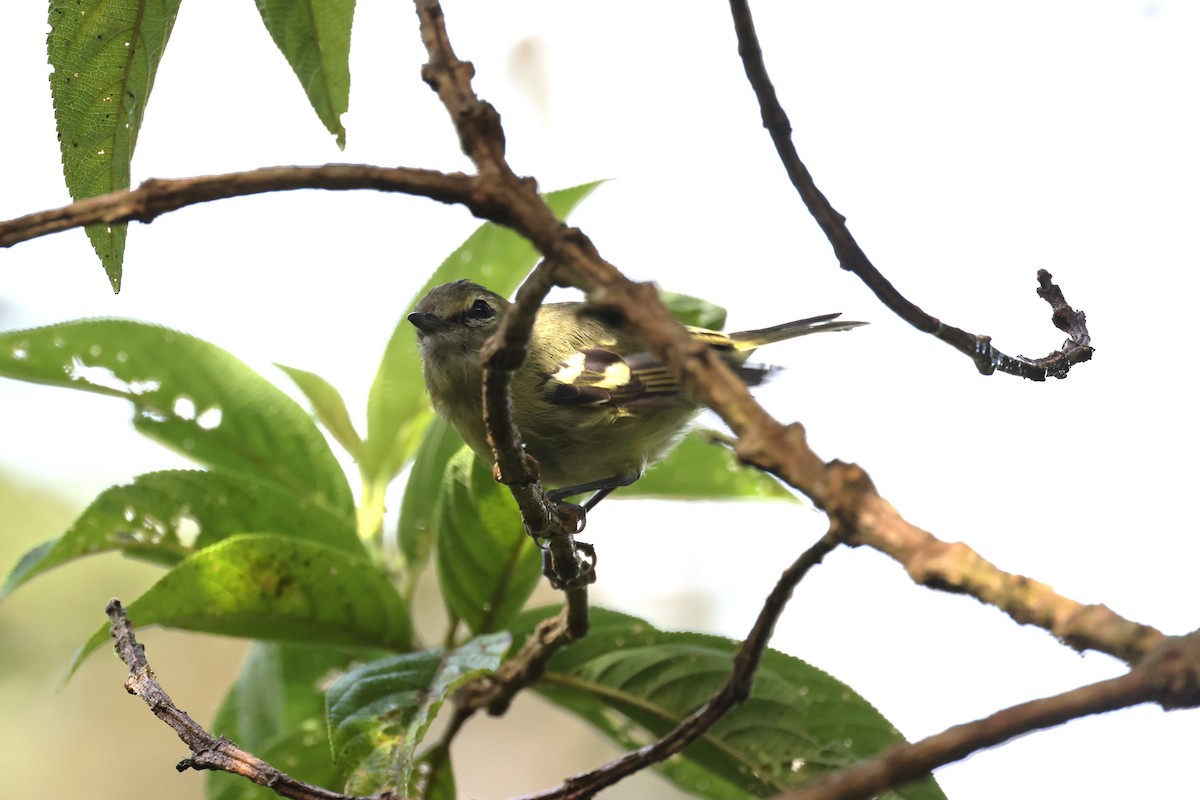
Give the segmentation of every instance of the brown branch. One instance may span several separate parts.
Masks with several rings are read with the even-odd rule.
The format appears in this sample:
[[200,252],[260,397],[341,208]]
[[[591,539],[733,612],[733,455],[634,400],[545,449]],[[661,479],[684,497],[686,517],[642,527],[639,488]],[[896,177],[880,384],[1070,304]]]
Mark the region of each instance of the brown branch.
[[[477,194],[480,210],[524,235],[556,268],[556,278],[586,290],[592,303],[621,316],[668,368],[680,374],[689,394],[719,414],[739,440],[735,451],[741,461],[777,475],[829,513],[850,544],[868,544],[900,561],[919,584],[969,595],[999,607],[1019,622],[1041,626],[1078,649],[1095,649],[1132,663],[1164,638],[1158,629],[1128,621],[1101,605],[1084,605],[1054,593],[1048,586],[998,569],[963,544],[947,544],[903,519],[878,493],[862,468],[835,461],[827,463],[808,447],[803,427],[796,422],[785,427],[766,412],[712,349],[689,337],[663,306],[653,285],[632,283],[603,258],[583,232],[562,225],[534,192],[530,181],[515,178],[501,160],[503,175],[488,180],[481,174]],[[493,122],[458,128],[467,153],[498,152],[471,138],[500,125],[495,110],[485,103],[482,110],[468,104],[451,110],[451,119],[486,117]],[[443,97],[470,97],[470,68],[460,63],[441,73],[427,67],[426,76]],[[441,10],[433,0],[417,0],[423,24],[441,26],[425,40],[440,43],[445,37]],[[1082,325],[1082,315],[1072,320],[1047,278],[1041,290],[1055,308],[1055,319]],[[445,57],[431,52],[431,64]],[[444,84],[452,79],[461,82],[452,87]]]
[[[525,454],[513,417],[510,390],[511,375],[523,362],[537,310],[553,282],[554,260],[546,261],[535,270],[482,354],[485,422],[496,460],[497,478],[508,485],[520,509],[528,533],[547,542],[549,557],[546,570],[558,588],[565,588],[569,632],[575,639],[587,634],[587,584],[595,580],[590,564],[580,558],[573,536],[582,521],[568,507],[550,502],[542,492],[533,459]],[[535,182],[517,177],[505,160],[503,132],[497,110],[476,96],[471,85],[473,66],[457,59],[449,40],[439,3],[417,0],[416,6],[422,35],[429,59],[422,69],[422,77],[438,95],[453,121],[463,149],[477,167],[485,194],[494,193],[496,219],[508,219],[507,208],[524,207],[537,216],[540,227],[554,230],[561,226],[537,193]]]
[[519,507],[528,533],[545,542],[548,559],[545,571],[556,587],[564,590],[564,605],[559,615],[540,624],[515,656],[507,660],[496,672],[467,684],[455,694],[455,713],[440,743],[438,755],[443,757],[462,725],[482,707],[494,716],[504,715],[516,693],[540,677],[549,659],[562,647],[586,635],[589,627],[587,585],[595,580],[594,563],[581,562],[573,533],[580,519],[569,509],[549,501],[539,485],[537,463],[525,453],[513,417],[509,388],[512,374],[523,362],[534,318],[551,284],[553,270],[549,262],[542,262],[523,284],[495,334],[487,343],[481,355],[484,365],[484,414],[496,461],[496,478],[508,485]]
[[595,580],[594,559],[581,559],[573,534],[580,529],[583,519],[575,506],[551,502],[540,488],[537,462],[525,452],[514,419],[510,388],[512,376],[524,361],[537,312],[552,284],[554,268],[551,262],[543,261],[524,282],[494,335],[480,352],[483,366],[484,417],[496,461],[497,479],[508,485],[520,509],[528,534],[545,541],[546,571],[556,588],[564,588],[569,636],[576,639],[586,636],[588,626],[586,586]]
[[570,632],[569,609],[565,604],[559,614],[538,624],[518,653],[504,662],[494,674],[467,684],[455,694],[455,716],[450,727],[455,728],[481,708],[486,708],[489,714],[499,717],[506,712],[517,692],[540,678],[550,658],[564,646],[577,638]]
[[[857,275],[888,308],[918,330],[931,335],[969,356],[982,374],[989,375],[997,370],[1041,382],[1049,376],[1063,379],[1074,364],[1089,360],[1093,352],[1082,314],[1076,311],[1078,326],[1069,331],[1073,337],[1061,348],[1040,359],[1007,355],[994,347],[989,336],[972,334],[937,319],[903,296],[871,262],[847,228],[845,217],[836,211],[816,185],[810,173],[799,157],[791,137],[792,128],[767,72],[747,0],[730,0],[739,51],[747,76],[760,105],[763,123],[770,135],[789,178],[808,209],[828,239],[842,268]],[[1053,304],[1055,325],[1059,327],[1059,307],[1039,290],[1039,294]],[[1043,270],[1038,272],[1039,284],[1045,287],[1051,276]],[[1059,300],[1062,293],[1055,287]]]
[[[836,461],[824,462],[807,444],[804,428],[798,422],[785,426],[767,414],[710,349],[687,341],[677,345],[675,321],[660,310],[652,287],[623,282],[593,293],[607,305],[623,313],[651,350],[681,371],[686,385],[695,397],[718,413],[739,439],[734,450],[741,461],[777,475],[835,518],[849,545],[870,545],[899,561],[917,582],[935,589],[969,594],[1002,610],[1020,623],[1041,626],[1077,649],[1106,652],[1129,663],[1138,660],[1164,637],[1158,629],[1126,620],[1103,605],[1084,605],[1055,593],[1049,586],[999,569],[964,544],[943,542],[902,518],[895,508],[879,495],[867,474],[860,467]],[[588,276],[602,273],[601,263],[579,261]]]
[[628,776],[675,755],[704,735],[709,729],[750,696],[753,680],[775,626],[795,588],[813,567],[839,545],[839,538],[830,532],[809,548],[782,574],[764,603],[752,629],[735,654],[731,673],[722,686],[700,708],[661,738],[587,773],[571,777],[560,786],[545,792],[525,796],[520,800],[580,800],[588,798]]
[[[594,560],[581,559],[574,534],[584,522],[569,506],[550,502],[540,487],[537,461],[526,454],[514,418],[510,388],[512,376],[524,361],[537,311],[554,281],[554,260],[546,259],[526,279],[495,333],[482,350],[484,421],[494,456],[496,479],[508,485],[520,511],[527,533],[545,545],[545,572],[555,587],[565,590],[562,613],[538,627],[519,652],[492,675],[470,683],[456,693],[454,714],[430,765],[438,770],[461,726],[482,707],[494,715],[504,714],[516,693],[541,675],[548,660],[563,646],[586,635],[589,626],[587,585],[595,580]],[[464,151],[475,164],[485,194],[495,198],[491,218],[530,233],[514,224],[510,210],[524,209],[539,229],[557,231],[561,225],[537,195],[535,182],[518,178],[505,161],[503,132],[497,111],[477,97],[472,89],[473,66],[458,59],[450,43],[440,5],[418,0],[416,7],[428,59],[421,76],[439,96],[452,119]]]
[[872,797],[881,792],[924,777],[934,769],[1027,733],[1059,725],[1074,719],[1149,702],[1157,702],[1167,709],[1200,706],[1200,634],[1163,641],[1146,659],[1125,675],[1085,686],[1057,695],[1016,705],[976,721],[955,726],[916,743],[888,748],[874,757],[824,776],[778,796],[777,800],[853,800]]
[[1163,641],[1164,635],[1155,628],[1127,620],[1101,604],[1082,604],[1060,595],[1044,583],[1000,570],[962,542],[947,543],[903,519],[892,505],[878,495],[861,468],[834,462],[830,467],[834,484],[859,483],[858,497],[844,507],[845,497],[835,498],[836,513],[847,515],[846,542],[854,546],[866,544],[900,562],[916,583],[943,591],[968,594],[1005,612],[1020,624],[1032,624],[1047,630],[1063,642],[1081,651],[1090,649],[1108,653],[1128,663],[1134,663]]
[[473,192],[476,178],[459,173],[445,173],[434,170],[399,167],[390,168],[356,164],[328,164],[319,166],[278,166],[225,174],[174,179],[148,179],[136,189],[116,191],[54,209],[37,212],[0,223],[0,247],[8,247],[20,242],[73,228],[94,224],[113,224],[130,221],[151,222],[160,215],[188,206],[214,200],[271,192],[301,189],[348,190],[372,190],[403,193],[474,208]]
[[187,769],[223,771],[239,775],[284,797],[296,800],[400,800],[395,794],[385,792],[367,797],[342,794],[305,783],[291,777],[222,737],[215,737],[177,707],[158,681],[148,662],[143,645],[137,642],[133,628],[120,601],[113,599],[105,608],[117,654],[130,669],[125,684],[126,691],[140,698],[149,706],[154,715],[171,727],[194,755],[179,762],[176,769],[181,772]]
[[506,713],[513,699],[518,692],[541,677],[550,658],[564,646],[579,637],[573,635],[568,621],[571,614],[569,600],[557,616],[539,622],[518,653],[507,660],[492,674],[469,682],[455,692],[453,714],[437,745],[432,749],[428,760],[429,770],[425,783],[432,784],[434,775],[445,766],[451,744],[465,723],[481,709],[486,709],[491,716],[501,716]]

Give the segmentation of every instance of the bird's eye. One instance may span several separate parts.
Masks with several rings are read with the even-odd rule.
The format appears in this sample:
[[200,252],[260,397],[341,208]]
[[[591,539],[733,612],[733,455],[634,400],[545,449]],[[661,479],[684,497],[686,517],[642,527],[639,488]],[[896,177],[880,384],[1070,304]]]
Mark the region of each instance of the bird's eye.
[[485,320],[493,317],[497,314],[490,304],[485,299],[477,299],[468,310],[466,315],[468,319],[475,320]]

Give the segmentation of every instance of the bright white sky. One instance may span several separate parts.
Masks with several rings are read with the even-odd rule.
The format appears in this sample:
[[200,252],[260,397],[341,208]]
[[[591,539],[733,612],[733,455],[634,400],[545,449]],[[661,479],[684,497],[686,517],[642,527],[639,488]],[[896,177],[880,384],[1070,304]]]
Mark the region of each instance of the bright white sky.
[[[947,540],[963,540],[996,563],[1175,634],[1198,626],[1200,548],[1190,514],[1198,440],[1190,338],[1198,285],[1200,6],[1189,2],[1014,2],[1003,7],[947,2],[754,3],[761,40],[803,158],[875,262],[909,298],[951,323],[990,335],[1005,352],[1041,356],[1062,342],[1035,293],[1037,268],[1047,268],[1089,319],[1098,355],[1063,383],[979,377],[966,359],[895,321],[853,276],[842,273],[778,166],[738,60],[725,5],[446,2],[449,30],[460,56],[476,62],[478,91],[502,111],[512,165],[550,189],[612,177],[573,218],[626,274],[729,305],[731,327],[749,328],[834,310],[874,324],[855,333],[779,346],[770,356],[792,369],[760,396],[778,417],[803,421],[819,454],[860,462],[903,515]],[[4,250],[0,319],[5,330],[103,314],[159,321],[215,341],[267,372],[273,360],[322,373],[360,410],[382,347],[411,293],[476,224],[464,211],[399,196],[310,192],[229,201],[185,210],[130,231],[123,293],[115,298],[80,231]],[[360,2],[355,29],[348,149],[338,153],[247,2],[185,3],[151,98],[134,165],[135,180],[337,160],[466,170],[444,112],[418,77],[423,54],[409,4]],[[973,601],[916,588],[889,559],[864,550],[837,553],[803,585],[778,630],[776,644],[854,685],[913,739],[1031,698],[1120,673],[1108,656],[1081,656]],[[742,636],[778,571],[822,531],[819,514],[767,504],[697,507],[611,502],[587,531],[601,554],[598,601],[671,625]],[[951,798],[1175,796],[1191,790],[1200,716],[1145,708],[1072,724],[942,770],[938,777]],[[2,464],[73,492],[81,506],[103,487],[177,460],[131,433],[124,403],[0,382]],[[8,77],[0,219],[65,203],[44,66],[45,4],[9,3],[1,14],[0,72]]]

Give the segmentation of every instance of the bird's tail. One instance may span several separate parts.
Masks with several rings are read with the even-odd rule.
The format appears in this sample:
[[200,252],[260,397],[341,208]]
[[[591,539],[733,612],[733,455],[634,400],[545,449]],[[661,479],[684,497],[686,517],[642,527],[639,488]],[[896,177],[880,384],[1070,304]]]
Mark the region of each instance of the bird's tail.
[[841,313],[832,313],[794,321],[760,329],[732,333],[728,335],[734,349],[740,352],[753,350],[764,345],[792,338],[821,332],[844,331],[868,324],[860,321],[837,320]]

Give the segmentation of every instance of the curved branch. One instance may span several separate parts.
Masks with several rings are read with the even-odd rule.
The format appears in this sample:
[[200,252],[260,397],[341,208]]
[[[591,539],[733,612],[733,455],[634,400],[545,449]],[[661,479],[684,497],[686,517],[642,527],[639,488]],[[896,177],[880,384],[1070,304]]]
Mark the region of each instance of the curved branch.
[[445,173],[434,170],[349,164],[328,164],[319,166],[278,166],[225,174],[172,179],[148,179],[136,189],[122,190],[79,201],[59,208],[32,213],[0,223],[0,247],[6,247],[35,238],[90,224],[113,224],[131,221],[149,223],[161,215],[184,207],[214,200],[278,191],[317,189],[339,191],[367,189],[408,194],[474,208],[473,192],[477,179],[461,173]]
[[811,569],[838,546],[840,540],[831,531],[802,553],[798,559],[783,572],[763,605],[752,629],[738,649],[733,660],[733,669],[723,685],[697,710],[659,740],[630,752],[585,774],[573,776],[560,786],[542,793],[524,796],[521,800],[583,800],[635,773],[675,755],[697,740],[734,708],[749,697],[755,675],[775,626],[795,588]]
[[[1054,300],[1043,293],[1051,276],[1043,270],[1038,272],[1039,295],[1052,304],[1055,325],[1072,335],[1062,348],[1038,359],[1008,355],[993,347],[990,337],[970,333],[937,319],[903,296],[872,263],[849,231],[845,217],[836,211],[818,187],[797,152],[791,137],[791,123],[776,94],[765,65],[747,0],[730,0],[739,51],[747,76],[760,105],[763,124],[769,133],[789,178],[811,214],[827,237],[842,268],[857,275],[889,309],[920,331],[930,334],[970,357],[982,374],[991,375],[997,370],[1041,382],[1049,376],[1063,379],[1074,364],[1089,360],[1093,353],[1083,313],[1070,309],[1058,288],[1053,286]],[[1073,320],[1068,328],[1059,322],[1064,318],[1063,308]]]

